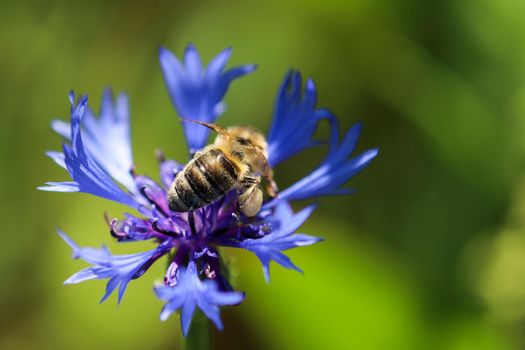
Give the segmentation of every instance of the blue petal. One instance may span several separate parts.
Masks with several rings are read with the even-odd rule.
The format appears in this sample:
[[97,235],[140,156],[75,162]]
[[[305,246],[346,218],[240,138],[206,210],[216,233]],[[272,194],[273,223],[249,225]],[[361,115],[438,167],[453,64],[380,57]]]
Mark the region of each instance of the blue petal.
[[[137,188],[141,194],[134,197],[138,201],[142,199],[147,199],[150,205],[152,205],[154,209],[159,210],[165,215],[163,216],[168,216],[170,211],[169,209],[167,195],[166,191],[163,188],[150,178],[146,176],[137,176],[134,180]],[[152,214],[151,214],[147,216],[157,216]]]
[[196,266],[194,262],[190,261],[187,268],[181,267],[178,271],[178,276],[177,283],[174,287],[164,286],[155,287],[155,291],[158,297],[166,302],[161,313],[161,320],[166,320],[171,314],[177,310],[181,310],[181,323],[183,334],[187,336],[196,306],[200,308],[204,313],[216,326],[220,330],[222,330],[222,325],[219,314],[219,306],[226,305],[235,305],[241,303],[244,298],[244,294],[240,292],[223,292],[218,290],[216,282],[213,280],[200,281]]
[[282,237],[287,236],[296,231],[307,219],[311,215],[317,206],[314,204],[307,207],[295,214],[294,213],[291,207],[288,203],[284,202],[276,207],[272,217],[268,219],[271,222],[274,229],[272,233],[272,237]]
[[39,186],[38,188],[39,190],[57,192],[78,192],[79,190],[78,184],[75,182],[46,182],[46,186]]
[[167,190],[170,187],[174,180],[177,173],[183,169],[184,165],[179,163],[174,160],[165,159],[161,159],[159,164],[160,172],[160,178],[162,183]]
[[190,327],[191,326],[191,322],[195,309],[196,303],[195,299],[190,297],[191,298],[186,298],[183,304],[182,305],[180,318],[182,330],[184,335],[187,335]]
[[140,277],[151,265],[151,264],[170,250],[172,246],[170,241],[166,241],[153,250],[148,251],[137,254],[121,255],[111,255],[108,249],[104,247],[100,249],[90,248],[81,248],[70,238],[66,234],[59,230],[58,233],[73,250],[75,260],[79,258],[91,264],[92,266],[78,272],[67,279],[63,284],[74,284],[93,279],[109,279],[106,287],[106,291],[100,302],[103,302],[119,285],[118,302],[120,303],[126,288],[130,280]]
[[[132,192],[135,191],[134,181],[130,171],[133,166],[132,152],[131,148],[128,98],[126,94],[121,93],[114,103],[111,91],[109,88],[104,91],[99,115],[98,119],[88,107],[81,124],[84,145],[87,153],[94,159],[96,163],[112,177]],[[52,121],[52,128],[60,135],[71,141],[71,129],[70,124],[59,120]]]
[[269,282],[270,278],[269,273],[269,265],[272,260],[284,267],[293,269],[299,272],[303,272],[287,257],[281,251],[297,247],[311,245],[321,240],[321,238],[311,236],[303,234],[293,234],[306,220],[315,209],[315,205],[309,206],[295,214],[287,202],[281,201],[277,205],[271,217],[267,218],[272,224],[273,228],[272,232],[261,238],[251,239],[245,239],[238,242],[234,241],[227,242],[223,242],[224,245],[232,246],[249,250],[256,254],[263,266],[263,270],[266,281]]
[[[126,214],[126,218],[122,220],[113,219],[109,224],[111,235],[116,238],[120,242],[130,242],[146,240],[155,238],[161,242],[167,239],[167,236],[152,229],[152,225],[149,220],[138,218],[130,214]],[[166,219],[163,220],[167,220],[171,223],[173,221]]]
[[[172,102],[179,116],[188,119],[211,123],[215,121],[224,111],[224,105],[222,100],[231,82],[235,79],[251,72],[255,69],[255,65],[246,65],[223,71],[231,53],[231,48],[225,49],[211,61],[206,70],[202,66],[199,54],[193,45],[188,45],[184,55],[184,63],[180,62],[173,53],[163,47],[159,48],[159,58],[164,79]],[[183,128],[190,153],[194,153],[206,145],[210,130],[200,125],[189,122],[183,122]]]
[[342,142],[339,145],[338,138],[338,128],[333,128],[332,133],[329,152],[323,163],[310,174],[287,189],[279,193],[278,199],[268,203],[267,206],[275,205],[280,200],[302,200],[322,196],[347,194],[352,193],[353,189],[341,188],[350,178],[354,176],[366,167],[378,154],[378,149],[371,149],[364,152],[353,158],[348,159],[355,148],[361,127],[358,123],[347,132]]
[[[86,112],[87,100],[87,96],[83,96],[77,106],[72,102],[71,115],[71,133],[70,137],[71,145],[63,144],[63,159],[55,153],[48,153],[52,159],[60,165],[65,165],[73,181],[73,182],[58,183],[54,182],[48,183],[48,187],[41,187],[38,189],[53,191],[78,191],[88,193],[124,204],[134,208],[138,208],[138,203],[127,193],[122,190],[111,178],[107,172],[103,170],[89,152],[86,150],[81,133],[81,122]],[[110,160],[112,153],[108,149],[107,154]]]
[[71,134],[71,129],[70,124],[61,120],[53,120],[51,123],[51,128],[58,134],[64,138],[70,140]]
[[50,157],[56,164],[65,169],[67,169],[65,163],[65,157],[63,153],[53,151],[49,151],[45,153],[47,154],[46,155]]
[[309,79],[307,80],[304,94],[301,93],[302,85],[302,81],[300,73],[295,71],[289,71],[285,77],[277,95],[272,123],[268,135],[268,143],[269,163],[273,168],[284,160],[309,147],[320,144],[312,139],[320,121],[326,119],[332,124],[336,123],[335,117],[329,110],[316,108],[316,89],[313,80]]

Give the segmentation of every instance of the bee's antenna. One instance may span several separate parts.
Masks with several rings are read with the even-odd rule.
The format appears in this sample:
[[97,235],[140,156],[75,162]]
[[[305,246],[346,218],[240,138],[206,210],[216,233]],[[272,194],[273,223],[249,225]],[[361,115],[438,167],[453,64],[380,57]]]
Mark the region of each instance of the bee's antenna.
[[207,123],[195,120],[180,117],[181,122],[182,121],[194,123],[202,125],[217,132],[217,133],[227,137],[229,136],[229,133],[225,129],[218,125],[213,123]]

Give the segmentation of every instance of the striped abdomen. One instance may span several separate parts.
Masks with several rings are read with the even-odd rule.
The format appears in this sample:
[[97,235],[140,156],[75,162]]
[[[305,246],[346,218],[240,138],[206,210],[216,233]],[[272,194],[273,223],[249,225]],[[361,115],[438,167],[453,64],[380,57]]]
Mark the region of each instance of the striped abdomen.
[[223,152],[217,149],[212,149],[191,160],[182,171],[178,173],[168,192],[169,207],[174,211],[181,212],[192,210],[206,205],[214,201],[226,193],[234,187],[238,180],[241,171],[237,165],[227,158]]

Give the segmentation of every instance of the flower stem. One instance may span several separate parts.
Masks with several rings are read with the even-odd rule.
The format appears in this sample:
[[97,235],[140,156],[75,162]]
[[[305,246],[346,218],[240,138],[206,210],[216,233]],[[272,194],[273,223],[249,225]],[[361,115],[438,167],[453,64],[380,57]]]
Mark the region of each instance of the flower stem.
[[200,310],[196,310],[194,314],[188,334],[184,341],[184,350],[209,350],[211,347],[211,333],[210,322],[204,314]]

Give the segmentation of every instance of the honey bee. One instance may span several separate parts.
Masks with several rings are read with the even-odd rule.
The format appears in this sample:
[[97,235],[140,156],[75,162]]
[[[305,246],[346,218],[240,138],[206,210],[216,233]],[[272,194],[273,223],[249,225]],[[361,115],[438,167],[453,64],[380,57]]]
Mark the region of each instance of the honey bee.
[[248,217],[253,217],[259,212],[263,201],[263,193],[259,187],[262,179],[266,180],[266,192],[272,197],[277,196],[277,187],[273,179],[273,172],[268,163],[267,143],[263,135],[253,128],[244,126],[235,126],[225,129],[215,124],[187,120],[207,127],[219,133],[214,142],[195,154],[192,159],[176,176],[168,192],[169,207],[176,212],[187,212],[204,206],[214,201],[231,190],[235,189],[239,192],[238,203],[240,212]]

